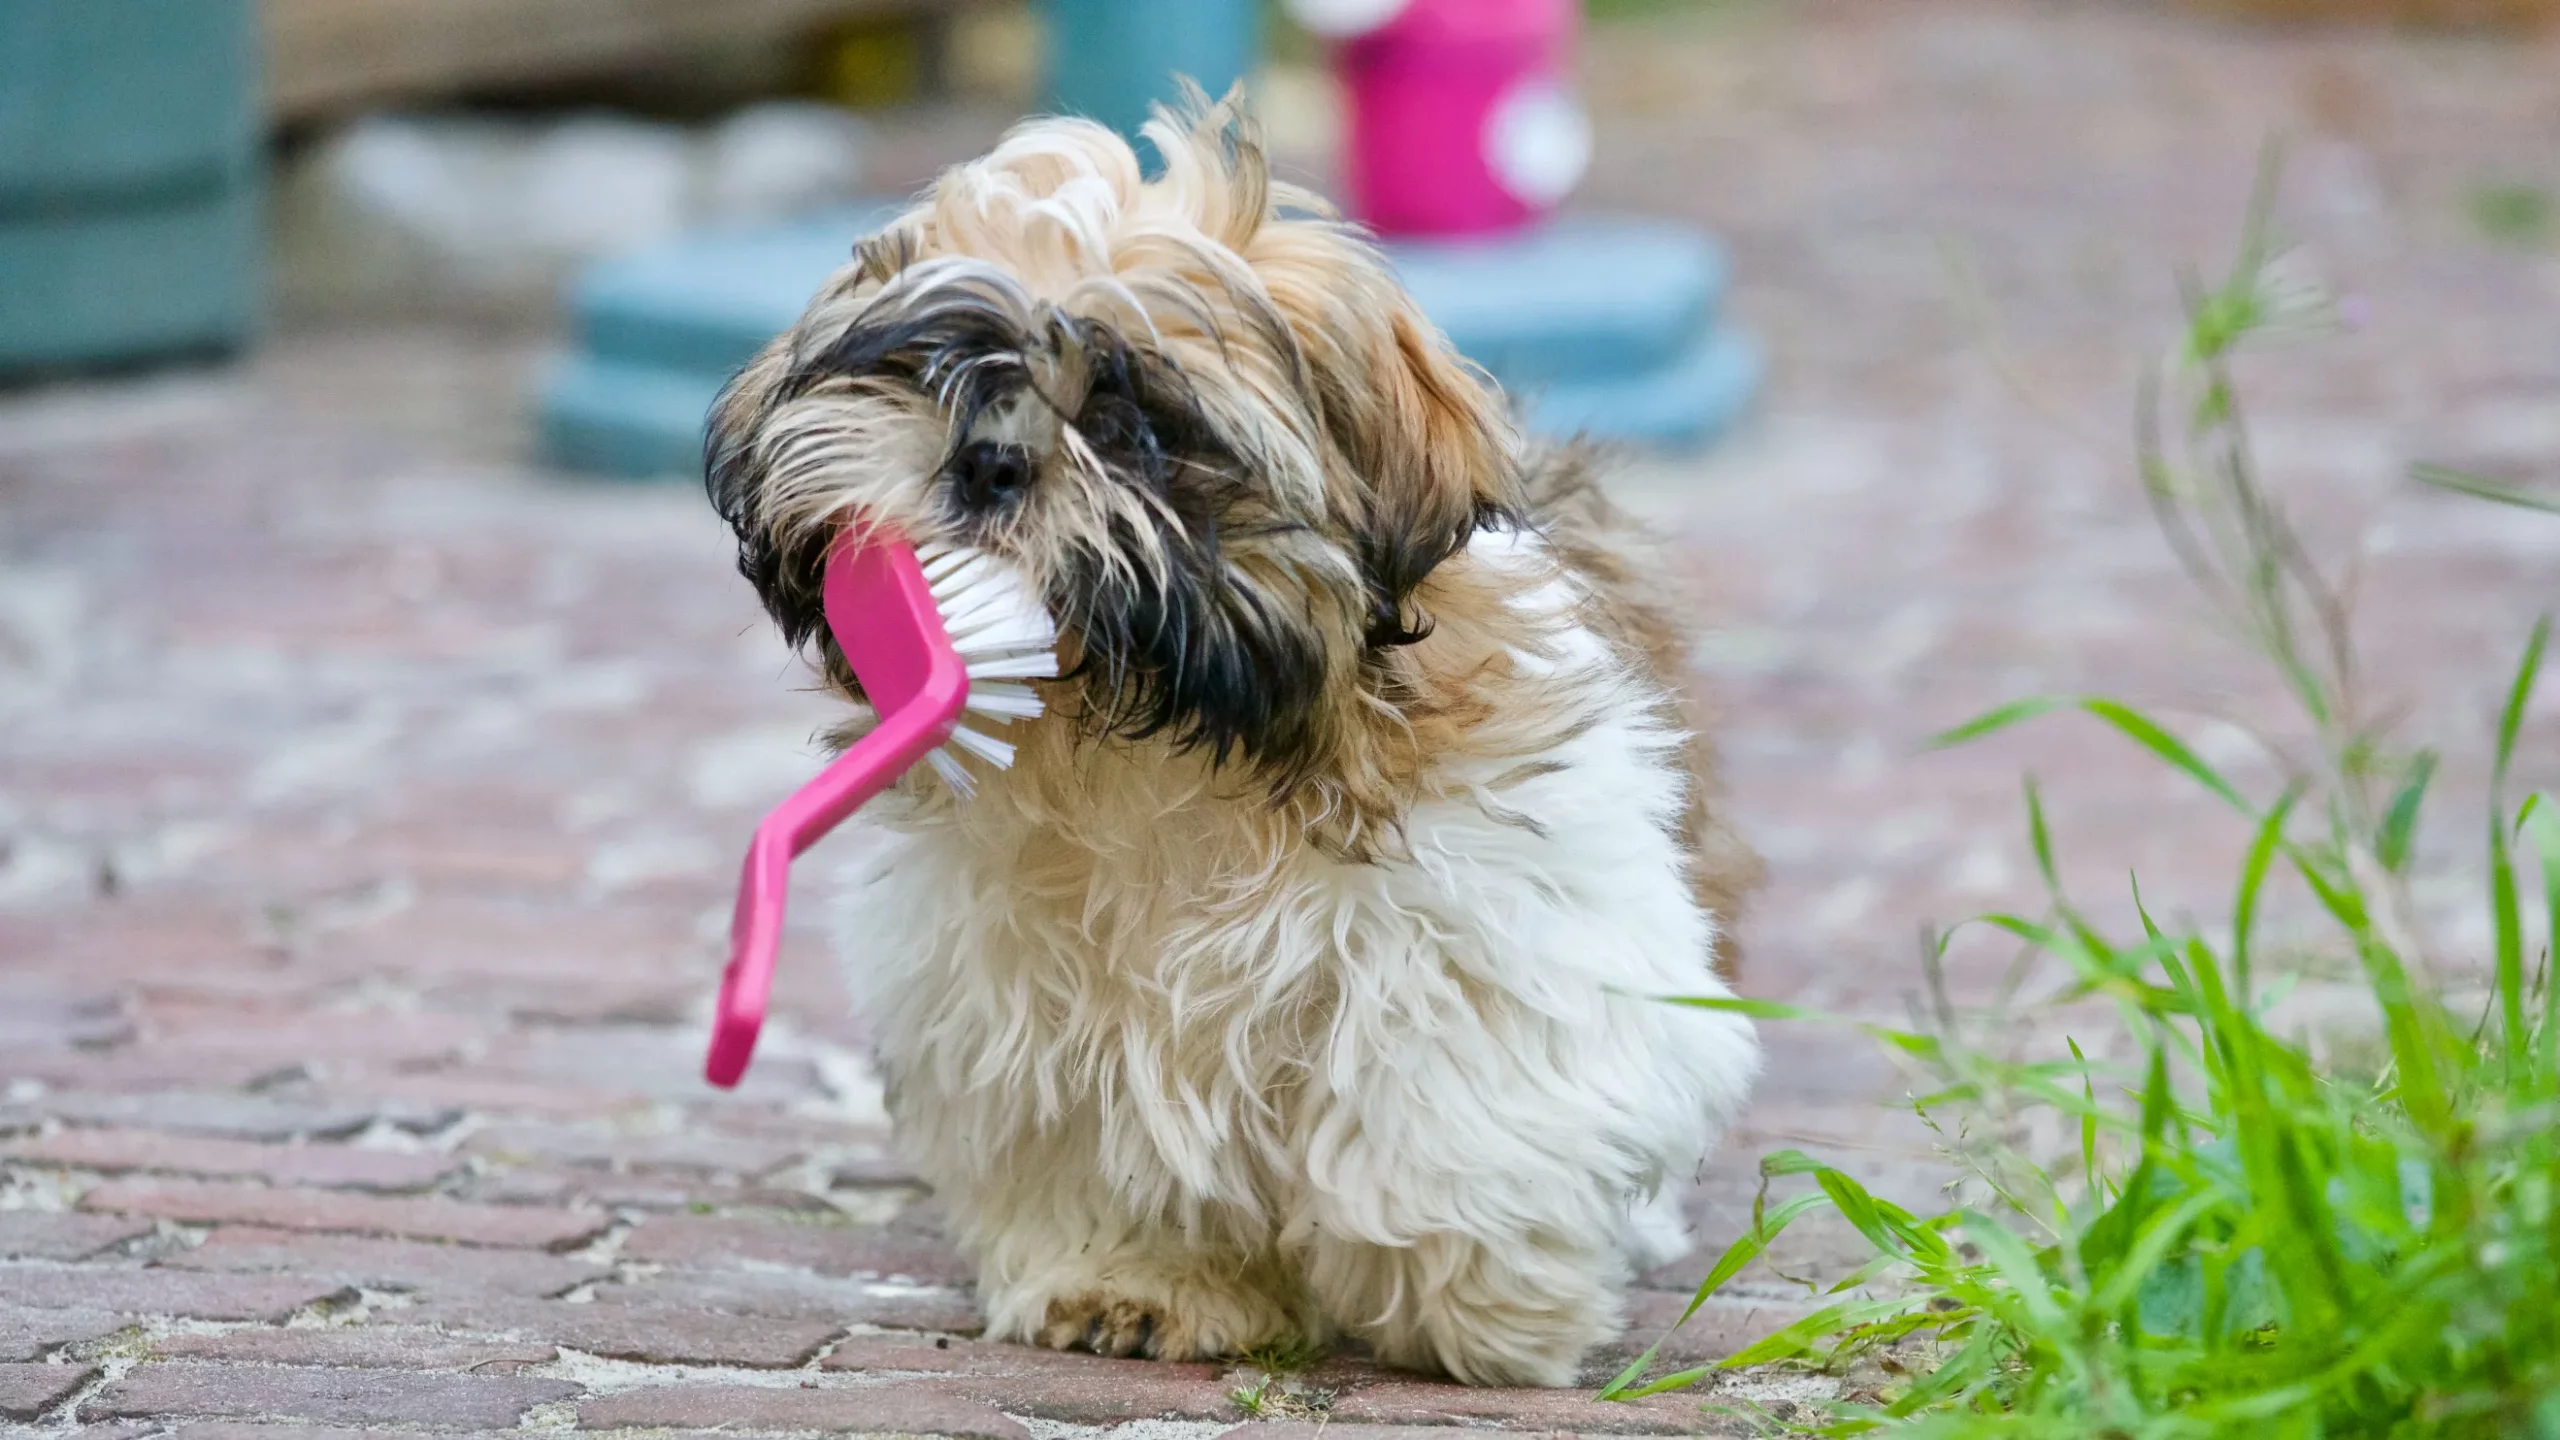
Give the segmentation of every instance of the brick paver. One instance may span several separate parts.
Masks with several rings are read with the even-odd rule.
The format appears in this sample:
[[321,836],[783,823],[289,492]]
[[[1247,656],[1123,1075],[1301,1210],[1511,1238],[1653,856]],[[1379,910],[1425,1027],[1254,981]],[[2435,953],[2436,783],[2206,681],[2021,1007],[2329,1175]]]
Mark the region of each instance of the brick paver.
[[231,1223],[212,1230],[199,1245],[165,1254],[157,1263],[163,1267],[233,1273],[255,1273],[296,1270],[366,1287],[397,1291],[419,1298],[447,1298],[488,1295],[540,1298],[563,1294],[613,1273],[603,1262],[526,1251],[353,1236],[319,1235]]
[[164,1268],[82,1268],[19,1266],[6,1271],[6,1290],[0,1290],[0,1303],[37,1310],[98,1309],[130,1316],[178,1317],[192,1320],[281,1323],[318,1305],[348,1297],[348,1287],[340,1283],[295,1276],[207,1274]]
[[194,1223],[266,1226],[292,1230],[354,1232],[477,1245],[563,1250],[585,1243],[609,1227],[609,1216],[580,1210],[470,1204],[441,1197],[377,1197],[244,1182],[126,1179],[104,1182],[81,1197],[83,1208],[106,1213],[147,1215]]
[[381,1425],[426,1419],[448,1428],[508,1429],[536,1405],[561,1402],[577,1395],[579,1387],[563,1381],[522,1377],[423,1373],[399,1370],[329,1369],[210,1365],[174,1361],[140,1366],[104,1387],[81,1411],[99,1418],[262,1417],[341,1425]]
[[96,1373],[94,1367],[66,1364],[0,1363],[0,1420],[33,1421],[68,1398]]
[[0,1363],[26,1363],[117,1334],[137,1324],[130,1318],[79,1306],[20,1309],[13,1303],[0,1303]]
[[[1339,1357],[1262,1394],[1247,1371],[1054,1355],[976,1341],[966,1276],[890,1142],[864,1030],[810,929],[794,935],[766,1053],[739,1093],[707,1091],[696,1069],[738,848],[760,809],[806,774],[826,707],[801,692],[695,493],[577,482],[530,469],[521,414],[541,335],[397,327],[283,333],[243,367],[0,396],[0,1416],[54,1433],[311,1440],[379,1428],[936,1433],[1009,1439],[1167,1416],[1249,1440],[1363,1439],[1457,1426],[1638,1433],[1728,1426],[1686,1395],[1602,1408],[1578,1392],[1463,1391]],[[2219,912],[2234,836],[2224,816],[2089,728],[2055,721],[1986,747],[1926,754],[1934,729],[2024,692],[2109,690],[2166,710],[2214,756],[2261,780],[2240,732],[2201,717],[2269,692],[2218,640],[2152,533],[2124,461],[2135,365],[2170,332],[2174,266],[2227,253],[2260,136],[2280,123],[2297,135],[2283,217],[2362,315],[2363,333],[2248,370],[2265,457],[2323,547],[2363,548],[2372,680],[2447,757],[2441,819],[2474,795],[2502,669],[2551,591],[2560,526],[2412,490],[2404,465],[2424,457],[2547,479],[2560,448],[2560,256],[2479,234],[2468,201],[2486,185],[2560,185],[2560,55],[2356,33],[2292,35],[2179,20],[2153,5],[1815,0],[1602,30],[1593,41],[1602,142],[1590,203],[1678,212],[1712,224],[1735,250],[1738,312],[1772,341],[1778,367],[1763,415],[1707,459],[1635,465],[1625,492],[1675,531],[1721,623],[1696,658],[1722,691],[1734,803],[1772,868],[1747,936],[1754,991],[1898,1019],[1921,925],[2035,899],[2016,803],[2019,771],[2040,773],[2069,873],[2108,895],[2132,866],[2164,909]],[[1625,1346],[1657,1336],[1752,1202],[1752,1152],[1787,1145],[1835,1156],[1915,1200],[1940,1176],[1885,1064],[1831,1033],[1772,1026],[1770,1075],[1743,1132],[1692,1195],[1710,1251],[1647,1278]],[[1665,1347],[1693,1363],[1801,1315],[1804,1293],[1763,1274]],[[2422,893],[2451,945],[2475,944],[2459,824],[2446,823]],[[883,146],[919,166],[983,142],[985,127],[944,123]],[[2559,687],[2536,700],[2527,778],[2553,777]],[[1815,1230],[1783,1256],[1791,1274],[1838,1264],[1854,1248]],[[1976,987],[2007,954],[1956,953],[1954,982]],[[1954,276],[1971,276],[1999,317],[1992,347]]]
[[884,1434],[936,1434],[968,1440],[1031,1440],[1031,1432],[1016,1419],[932,1385],[887,1384],[855,1388],[795,1389],[707,1386],[637,1390],[582,1404],[579,1414],[580,1427],[589,1430],[738,1428],[763,1431]]
[[159,1358],[297,1366],[322,1366],[377,1370],[456,1371],[473,1374],[510,1374],[555,1361],[558,1347],[547,1343],[486,1341],[457,1338],[434,1328],[413,1325],[381,1324],[340,1327],[313,1326],[171,1334],[154,1342],[152,1352]]
[[784,1318],[716,1312],[695,1308],[679,1299],[666,1305],[603,1304],[484,1297],[424,1303],[402,1318],[472,1333],[514,1336],[548,1342],[590,1354],[649,1363],[786,1369],[812,1362],[853,1321],[837,1318]]
[[67,1129],[0,1145],[0,1157],[17,1162],[107,1172],[148,1171],[202,1176],[251,1177],[269,1186],[307,1186],[384,1191],[424,1191],[461,1168],[461,1160],[441,1153],[373,1150],[342,1146],[282,1146],[126,1130]]
[[147,1221],[46,1211],[0,1212],[0,1260],[81,1260],[152,1233],[154,1226]]

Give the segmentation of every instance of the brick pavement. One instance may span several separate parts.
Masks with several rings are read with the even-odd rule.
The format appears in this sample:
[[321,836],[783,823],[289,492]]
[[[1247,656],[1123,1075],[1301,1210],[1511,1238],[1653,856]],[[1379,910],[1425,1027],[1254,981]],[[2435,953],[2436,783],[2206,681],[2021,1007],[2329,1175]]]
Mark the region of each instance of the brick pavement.
[[[695,494],[575,483],[525,468],[520,397],[540,336],[407,328],[286,334],[245,367],[0,398],[0,1428],[124,1435],[324,1437],[373,1429],[932,1433],[981,1437],[1206,1436],[1245,1421],[1249,1372],[1051,1355],[976,1342],[966,1281],[890,1143],[862,1032],[811,936],[796,935],[773,1033],[750,1084],[723,1096],[695,1078],[734,854],[759,808],[804,774],[820,717],[764,628]],[[1723,624],[1698,657],[1726,694],[1735,799],[1773,868],[1750,938],[1754,990],[1889,1016],[1912,988],[1916,927],[2024,896],[2016,774],[2042,773],[2073,871],[2107,884],[2133,864],[2165,906],[2218,905],[2221,817],[2095,735],[2061,723],[1967,752],[1920,754],[1932,728],[2027,691],[2104,688],[2190,715],[2265,692],[2215,641],[2149,532],[2116,446],[2135,356],[2165,332],[2168,266],[2227,246],[2259,133],[2281,120],[2303,132],[2286,214],[2371,317],[2365,333],[2260,373],[2263,443],[2326,536],[2368,535],[2366,637],[2378,674],[2471,786],[2501,666],[2560,562],[2560,528],[2408,491],[2400,468],[2422,456],[2548,476],[2560,445],[2560,258],[2492,245],[2466,228],[2468,186],[2560,179],[2560,65],[2448,43],[2258,35],[2088,4],[1724,7],[1713,21],[1602,34],[1604,162],[1594,199],[1693,212],[1736,242],[1746,311],[1777,345],[1777,387],[1754,431],[1704,462],[1637,465],[1627,493],[1682,532]],[[1693,1206],[1719,1240],[1746,1213],[1753,1151],[1796,1144],[1846,1158],[1907,1193],[1932,1174],[1883,1066],[1829,1035],[1778,1028],[1762,1101]],[[1424,1425],[1650,1433],[1722,1424],[1687,1397],[1601,1408],[1573,1393],[1464,1392],[1339,1358],[1275,1387],[1245,1437],[1381,1437]],[[2037,404],[2001,384],[1943,283],[1942,241],[1982,277]],[[1712,1357],[1792,1314],[1788,1287],[1767,1275],[1670,1347]],[[1637,1297],[1634,1345],[1674,1318],[1695,1259]],[[2429,858],[2456,937],[2464,875],[2449,848]],[[1815,1234],[1787,1259],[1818,1270],[1838,1243]],[[2242,757],[2239,731],[2197,723],[2208,749]]]

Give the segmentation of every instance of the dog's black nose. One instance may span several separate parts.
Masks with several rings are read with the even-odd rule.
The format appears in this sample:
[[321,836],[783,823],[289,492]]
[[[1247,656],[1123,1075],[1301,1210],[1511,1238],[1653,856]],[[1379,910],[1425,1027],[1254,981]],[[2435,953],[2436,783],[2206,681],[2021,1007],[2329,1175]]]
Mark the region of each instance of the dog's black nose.
[[1029,484],[1033,469],[1030,454],[1022,445],[980,440],[964,445],[949,461],[944,472],[961,506],[971,511],[988,511],[1011,500]]

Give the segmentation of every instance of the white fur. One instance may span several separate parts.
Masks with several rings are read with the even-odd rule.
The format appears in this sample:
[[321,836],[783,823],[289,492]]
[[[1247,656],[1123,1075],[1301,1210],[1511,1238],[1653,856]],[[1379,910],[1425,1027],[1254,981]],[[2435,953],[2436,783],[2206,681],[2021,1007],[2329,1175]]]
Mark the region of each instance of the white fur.
[[[1743,1103],[1758,1057],[1747,1021],[1646,997],[1728,993],[1709,965],[1713,929],[1683,879],[1681,743],[1633,666],[1582,625],[1570,581],[1526,576],[1516,605],[1548,632],[1520,662],[1600,717],[1542,753],[1449,759],[1405,825],[1409,854],[1368,864],[1343,863],[1271,830],[1269,806],[1159,748],[1101,753],[1089,770],[1126,826],[1057,828],[1009,797],[1016,771],[993,777],[966,806],[883,812],[855,828],[839,916],[841,951],[877,1031],[901,1141],[949,1205],[960,1240],[976,1257],[992,1336],[1059,1343],[1060,1327],[1108,1326],[1114,1306],[1146,1312],[1159,1349],[1208,1354],[1334,1329],[1366,1339],[1383,1358],[1481,1382],[1568,1384],[1586,1347],[1615,1333],[1628,1271],[1684,1249],[1675,1195]],[[1507,574],[1547,557],[1527,536],[1480,535],[1472,561]]]

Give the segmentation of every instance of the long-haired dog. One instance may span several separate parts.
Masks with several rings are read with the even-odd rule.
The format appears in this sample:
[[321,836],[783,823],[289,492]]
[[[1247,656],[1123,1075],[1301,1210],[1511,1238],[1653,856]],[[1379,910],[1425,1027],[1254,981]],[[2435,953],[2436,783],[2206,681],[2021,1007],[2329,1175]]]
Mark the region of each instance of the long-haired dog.
[[914,776],[864,816],[840,916],[843,953],[871,1018],[900,1142],[946,1204],[995,1337],[1122,1355],[1198,1358],[1350,1334],[1385,1360],[1481,1383],[1567,1384],[1588,1347],[1614,1334],[1630,1270],[1686,1248],[1675,1196],[1743,1102],[1758,1056],[1746,1021],[1648,997],[1725,994],[1715,955],[1754,862],[1709,809],[1708,754],[1675,683],[1683,648],[1636,536],[1569,459],[1532,456],[1495,392],[1415,309],[1371,243],[1310,195],[1274,182],[1234,102],[1195,102],[1147,127],[1164,167],[1152,180],[1122,138],[1082,120],[1028,122],[877,235],[728,390],[713,418],[708,485],[769,612],[850,700],[860,697],[821,615],[823,557],[850,515],[1003,556],[1046,601],[1065,639],[1045,718],[1014,726],[1019,758],[964,799]]

